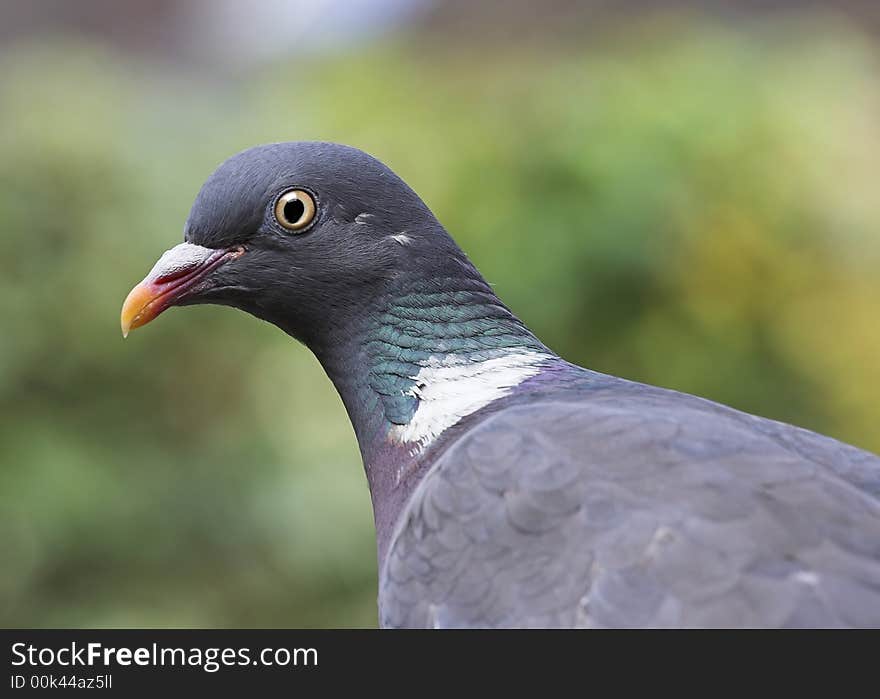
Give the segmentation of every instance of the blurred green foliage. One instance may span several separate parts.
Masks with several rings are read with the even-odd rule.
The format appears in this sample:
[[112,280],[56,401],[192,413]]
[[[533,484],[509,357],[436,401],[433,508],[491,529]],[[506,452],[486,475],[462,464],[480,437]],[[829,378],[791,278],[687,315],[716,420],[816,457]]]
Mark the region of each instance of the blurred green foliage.
[[56,39],[5,47],[0,56],[0,525],[0,622],[4,626],[343,626],[376,624],[375,548],[368,494],[354,438],[339,400],[310,353],[275,329],[227,308],[179,308],[123,343],[117,324],[120,302],[163,250],[179,241],[189,206],[204,178],[226,155],[259,142],[305,139],[345,141],[381,157],[419,192],[504,298],[554,350],[590,368],[696,393],[757,413],[817,430],[880,451],[880,234],[880,84],[877,47],[853,29],[818,21],[731,31],[679,19],[675,25],[636,25],[579,49],[446,47],[398,38],[367,50],[269,66],[229,83],[207,83],[165,67],[133,63],[100,47]]

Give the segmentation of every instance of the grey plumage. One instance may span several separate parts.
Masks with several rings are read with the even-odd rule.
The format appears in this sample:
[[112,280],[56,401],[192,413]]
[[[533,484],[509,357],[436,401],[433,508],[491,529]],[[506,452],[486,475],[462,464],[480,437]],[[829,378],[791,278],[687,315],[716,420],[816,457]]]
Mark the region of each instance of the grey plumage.
[[542,396],[499,410],[458,438],[437,462],[416,491],[391,544],[380,582],[381,621],[387,626],[777,627],[880,626],[880,464],[875,456],[810,432],[742,413],[692,396],[586,373],[557,383],[553,398]]

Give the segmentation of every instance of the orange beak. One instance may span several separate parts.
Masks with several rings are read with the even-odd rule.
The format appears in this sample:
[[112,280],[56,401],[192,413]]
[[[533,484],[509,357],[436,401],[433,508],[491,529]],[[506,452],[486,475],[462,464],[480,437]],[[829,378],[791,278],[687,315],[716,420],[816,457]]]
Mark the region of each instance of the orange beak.
[[124,338],[132,330],[148,323],[168,308],[192,296],[205,287],[206,277],[219,266],[244,254],[244,248],[224,249],[213,249],[187,243],[183,243],[164,253],[145,279],[131,290],[124,302],[121,313],[121,330]]

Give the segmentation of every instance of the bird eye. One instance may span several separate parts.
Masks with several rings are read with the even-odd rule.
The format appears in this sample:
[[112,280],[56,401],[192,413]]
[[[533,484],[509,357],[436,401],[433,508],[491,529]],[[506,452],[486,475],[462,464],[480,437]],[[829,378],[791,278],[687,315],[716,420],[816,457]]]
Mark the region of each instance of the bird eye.
[[307,227],[314,219],[316,212],[316,205],[311,195],[303,190],[294,189],[286,192],[279,197],[275,205],[274,214],[277,221],[285,230],[300,231]]

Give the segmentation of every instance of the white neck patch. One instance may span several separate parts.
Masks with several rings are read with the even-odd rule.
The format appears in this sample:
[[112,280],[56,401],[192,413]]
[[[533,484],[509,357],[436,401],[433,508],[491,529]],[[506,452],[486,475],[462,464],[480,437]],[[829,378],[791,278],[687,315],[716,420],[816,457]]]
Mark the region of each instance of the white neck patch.
[[418,406],[409,424],[393,426],[389,434],[393,441],[413,445],[413,454],[420,452],[445,430],[458,422],[464,417],[509,394],[512,388],[538,373],[543,362],[551,357],[547,354],[523,349],[504,356],[482,361],[473,361],[453,356],[430,360],[413,378],[417,384],[406,393],[419,399]]

